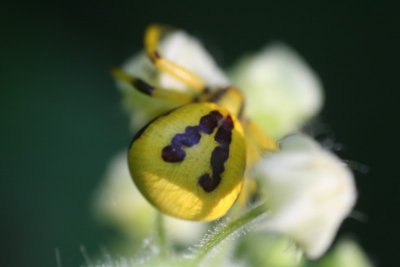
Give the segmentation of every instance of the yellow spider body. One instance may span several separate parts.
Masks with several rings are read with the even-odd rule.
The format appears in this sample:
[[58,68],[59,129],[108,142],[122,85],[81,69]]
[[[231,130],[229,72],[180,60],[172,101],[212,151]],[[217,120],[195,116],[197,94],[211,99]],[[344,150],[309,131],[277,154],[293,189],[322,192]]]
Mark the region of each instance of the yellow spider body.
[[235,87],[219,88],[211,91],[207,89],[202,79],[195,74],[161,56],[157,49],[157,45],[163,28],[159,26],[150,26],[146,32],[145,41],[146,51],[155,68],[171,75],[183,82],[192,90],[185,92],[176,91],[153,86],[142,80],[132,76],[119,69],[113,70],[113,75],[119,80],[130,83],[135,89],[150,96],[181,104],[181,107],[161,115],[152,121],[135,135],[129,148],[128,157],[129,169],[135,183],[147,200],[164,213],[183,219],[208,221],[216,219],[226,214],[237,198],[242,189],[246,166],[246,157],[254,161],[263,151],[276,149],[276,144],[272,139],[265,135],[252,123],[248,120],[243,118],[243,96]]

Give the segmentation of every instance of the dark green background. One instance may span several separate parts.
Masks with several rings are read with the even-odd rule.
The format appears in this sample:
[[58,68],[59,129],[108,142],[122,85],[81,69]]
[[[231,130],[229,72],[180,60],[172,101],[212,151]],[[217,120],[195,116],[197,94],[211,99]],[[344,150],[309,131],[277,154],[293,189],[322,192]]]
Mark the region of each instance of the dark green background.
[[399,259],[399,180],[396,161],[399,153],[395,144],[398,137],[393,126],[398,123],[399,90],[398,73],[399,25],[395,19],[397,14],[395,6],[381,1],[358,1],[326,3],[297,1],[266,1],[258,3],[242,0],[240,4],[212,1],[113,1],[74,1],[31,2],[2,3],[0,10],[0,113],[1,239],[0,266],[56,266],[54,248],[60,249],[63,266],[80,266],[83,260],[78,246],[85,245],[90,253],[98,252],[99,245],[106,243],[110,233],[97,225],[90,211],[90,200],[110,158],[129,143],[128,121],[120,106],[120,97],[109,74],[110,67],[119,64],[142,46],[142,35],[144,27],[152,22],[168,23],[187,30],[204,40],[223,67],[229,66],[242,54],[260,49],[269,41],[281,40],[290,44],[305,58],[321,77],[326,90],[326,103],[320,119],[330,126],[336,141],[345,145],[340,154],[343,158],[366,164],[370,169],[367,174],[356,173],[359,192],[357,210],[369,217],[365,223],[349,218],[340,233],[352,233],[379,266],[396,266],[392,260]]

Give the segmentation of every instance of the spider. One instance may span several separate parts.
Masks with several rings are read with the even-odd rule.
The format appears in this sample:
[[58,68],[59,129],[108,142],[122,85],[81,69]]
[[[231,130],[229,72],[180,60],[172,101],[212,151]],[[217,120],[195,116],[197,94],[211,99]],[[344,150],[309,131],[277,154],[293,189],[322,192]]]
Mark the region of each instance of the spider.
[[150,25],[146,30],[144,40],[146,54],[156,70],[167,74],[187,85],[188,89],[183,92],[153,85],[118,68],[112,71],[113,76],[118,80],[129,83],[135,89],[148,96],[180,104],[179,107],[158,116],[141,129],[133,138],[128,151],[128,166],[135,184],[148,201],[164,213],[183,219],[199,221],[209,221],[222,217],[232,207],[243,187],[246,171],[265,150],[274,151],[277,147],[275,141],[265,134],[250,120],[244,116],[244,95],[233,85],[223,88],[212,88],[198,75],[162,56],[158,48],[159,41],[168,28],[160,25]]

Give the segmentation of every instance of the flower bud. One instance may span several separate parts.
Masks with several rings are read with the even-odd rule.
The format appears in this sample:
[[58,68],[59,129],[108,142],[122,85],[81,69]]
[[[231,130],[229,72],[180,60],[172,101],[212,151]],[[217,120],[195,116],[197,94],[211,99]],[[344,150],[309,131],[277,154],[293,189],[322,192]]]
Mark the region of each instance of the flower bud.
[[323,103],[323,95],[321,82],[317,76],[297,53],[285,45],[280,44],[267,47],[261,52],[251,56],[248,56],[241,60],[232,71],[231,79],[245,93],[247,104],[246,109],[247,115],[263,128],[267,132],[276,138],[280,138],[290,132],[297,130],[318,113]]
[[331,244],[340,225],[353,208],[356,200],[356,192],[353,175],[346,164],[341,161],[337,156],[321,147],[310,138],[303,135],[294,135],[286,138],[282,141],[282,150],[278,152],[267,155],[256,164],[254,173],[260,180],[263,185],[263,193],[270,211],[268,219],[264,223],[262,228],[268,231],[281,233],[293,239],[302,249],[309,258],[317,258],[323,254]]

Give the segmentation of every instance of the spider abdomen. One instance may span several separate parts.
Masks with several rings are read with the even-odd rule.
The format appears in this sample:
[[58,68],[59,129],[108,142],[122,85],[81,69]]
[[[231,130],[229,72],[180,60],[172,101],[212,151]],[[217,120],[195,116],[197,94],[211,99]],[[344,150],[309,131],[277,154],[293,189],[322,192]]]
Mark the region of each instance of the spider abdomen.
[[180,218],[194,220],[212,220],[224,215],[233,204],[241,189],[246,162],[246,146],[242,126],[235,116],[230,113],[224,108],[212,103],[193,103],[181,107],[155,120],[146,127],[132,143],[128,155],[129,168],[135,183],[146,198],[159,209],[168,214]]

